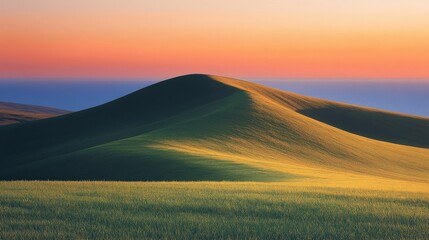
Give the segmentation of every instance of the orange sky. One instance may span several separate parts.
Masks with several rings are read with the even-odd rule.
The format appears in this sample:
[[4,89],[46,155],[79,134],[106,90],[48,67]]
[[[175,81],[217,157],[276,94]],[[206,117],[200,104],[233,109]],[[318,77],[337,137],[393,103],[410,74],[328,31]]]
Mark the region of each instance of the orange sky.
[[282,1],[222,0],[212,1],[190,0],[149,1],[85,0],[65,1],[43,0],[2,0],[0,4],[0,78],[70,78],[162,78],[197,72],[240,77],[265,78],[416,78],[429,82],[429,1],[415,0],[306,0]]

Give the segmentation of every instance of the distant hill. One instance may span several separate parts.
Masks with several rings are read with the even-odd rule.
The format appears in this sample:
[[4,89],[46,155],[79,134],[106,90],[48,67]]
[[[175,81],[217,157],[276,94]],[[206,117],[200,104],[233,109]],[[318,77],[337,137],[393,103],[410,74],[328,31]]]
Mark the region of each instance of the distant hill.
[[388,112],[313,98],[274,89],[240,80],[217,76],[194,74],[179,77],[160,82],[113,101],[94,108],[44,120],[0,127],[0,179],[111,180],[179,180],[283,181],[296,178],[321,179],[354,179],[350,181],[364,181],[368,178],[377,179],[390,179],[423,182],[429,182],[429,119],[425,118]]
[[0,125],[5,125],[9,124],[26,122],[41,119],[47,118],[64,114],[69,113],[69,111],[46,107],[31,105],[21,104],[6,102],[0,102]]

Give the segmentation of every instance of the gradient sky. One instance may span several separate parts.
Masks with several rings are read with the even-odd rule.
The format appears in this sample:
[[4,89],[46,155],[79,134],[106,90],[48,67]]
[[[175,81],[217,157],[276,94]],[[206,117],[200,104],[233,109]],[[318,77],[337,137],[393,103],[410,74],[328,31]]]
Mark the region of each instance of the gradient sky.
[[429,81],[429,0],[275,0],[221,0],[213,1],[191,0],[146,1],[140,0],[79,0],[69,1],[47,0],[0,0],[0,78],[164,78],[193,72],[208,73],[245,78],[377,78],[418,79],[425,82]]

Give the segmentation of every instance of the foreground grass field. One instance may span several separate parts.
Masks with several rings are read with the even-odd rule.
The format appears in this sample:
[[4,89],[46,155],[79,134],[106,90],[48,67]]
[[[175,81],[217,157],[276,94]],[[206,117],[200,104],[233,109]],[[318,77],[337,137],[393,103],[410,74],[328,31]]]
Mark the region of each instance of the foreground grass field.
[[143,183],[116,182],[0,182],[0,239],[188,239],[192,238],[241,239],[425,239],[429,236],[429,196],[427,192],[388,191],[352,188],[301,186],[288,183],[174,182]]

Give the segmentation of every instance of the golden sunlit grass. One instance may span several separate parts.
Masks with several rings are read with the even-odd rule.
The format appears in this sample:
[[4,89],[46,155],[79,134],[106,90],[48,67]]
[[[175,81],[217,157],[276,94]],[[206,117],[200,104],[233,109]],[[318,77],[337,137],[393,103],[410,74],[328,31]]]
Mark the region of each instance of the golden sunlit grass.
[[293,183],[270,183],[192,182],[180,183],[176,182],[138,183],[111,182],[0,182],[0,239],[169,239],[369,239],[426,239],[429,233],[429,193],[398,191],[368,190],[348,188],[317,187],[307,182],[308,186],[298,186]]
[[[220,160],[228,160],[257,167],[263,169],[273,170],[301,176],[342,180],[352,177],[356,181],[377,182],[380,176],[384,178],[425,182],[429,182],[429,149],[391,143],[372,139],[345,131],[308,117],[298,112],[308,109],[315,109],[331,105],[347,108],[352,106],[296,95],[238,80],[220,77],[210,76],[216,80],[242,90],[247,94],[229,100],[230,105],[224,104],[225,108],[213,114],[196,119],[205,123],[210,123],[209,118],[214,118],[221,113],[238,119],[237,129],[228,129],[229,122],[220,120],[217,125],[200,125],[191,120],[176,127],[180,129],[190,129],[193,125],[202,129],[208,129],[219,134],[201,133],[200,137],[188,138],[184,132],[175,131],[170,128],[150,133],[148,138],[156,141],[150,147],[161,150],[182,153],[193,156],[207,157]],[[375,110],[364,108],[357,108],[364,114]],[[400,127],[389,129],[402,135]],[[230,132],[224,133],[218,129],[225,129]],[[392,114],[392,118],[402,116],[397,114]],[[421,118],[414,117],[418,120],[429,120]],[[429,130],[422,127],[423,132]]]

